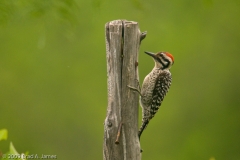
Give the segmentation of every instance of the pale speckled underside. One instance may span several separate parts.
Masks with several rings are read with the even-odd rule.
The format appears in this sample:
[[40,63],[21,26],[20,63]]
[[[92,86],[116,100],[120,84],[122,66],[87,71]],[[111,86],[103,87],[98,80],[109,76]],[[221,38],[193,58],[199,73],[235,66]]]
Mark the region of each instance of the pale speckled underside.
[[141,136],[142,131],[144,130],[149,122],[154,116],[158,110],[161,105],[162,102],[170,87],[172,79],[169,70],[162,70],[158,68],[154,68],[145,78],[142,86],[141,95],[142,95],[141,98],[140,102],[143,110],[142,121],[142,125],[140,128],[139,133]]

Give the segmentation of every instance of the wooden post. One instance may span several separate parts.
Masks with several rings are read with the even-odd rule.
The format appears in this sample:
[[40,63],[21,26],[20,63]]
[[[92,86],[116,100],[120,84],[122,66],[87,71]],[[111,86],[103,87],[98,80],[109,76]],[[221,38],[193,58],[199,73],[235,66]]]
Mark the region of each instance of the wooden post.
[[138,93],[133,91],[127,87],[127,85],[134,86],[138,87],[138,82],[139,78],[138,73],[138,54],[140,45],[140,41],[146,36],[146,32],[141,33],[138,26],[137,22],[122,20],[116,20],[109,22],[105,25],[106,39],[107,72],[108,80],[107,79],[108,87],[108,100],[107,115],[104,124],[104,137],[103,150],[104,160],[141,160],[140,145],[138,134],[138,107],[139,97]]

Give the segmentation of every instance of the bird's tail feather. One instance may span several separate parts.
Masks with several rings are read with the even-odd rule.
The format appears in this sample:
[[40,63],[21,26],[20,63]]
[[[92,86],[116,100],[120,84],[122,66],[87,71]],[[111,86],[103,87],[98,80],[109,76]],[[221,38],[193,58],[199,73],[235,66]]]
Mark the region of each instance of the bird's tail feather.
[[143,120],[142,125],[139,130],[138,135],[140,140],[140,138],[142,133],[146,128],[149,122],[149,120]]

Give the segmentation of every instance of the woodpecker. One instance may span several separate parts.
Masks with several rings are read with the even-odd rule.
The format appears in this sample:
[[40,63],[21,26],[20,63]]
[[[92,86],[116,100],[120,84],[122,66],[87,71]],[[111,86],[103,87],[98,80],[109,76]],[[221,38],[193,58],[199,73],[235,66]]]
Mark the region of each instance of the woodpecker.
[[130,88],[136,91],[140,94],[140,102],[142,109],[142,124],[140,128],[138,133],[139,139],[144,129],[146,129],[147,125],[148,125],[150,120],[154,117],[158,110],[161,105],[162,102],[170,87],[172,79],[170,71],[171,66],[174,64],[174,58],[170,53],[166,52],[159,52],[155,54],[150,52],[145,51],[146,54],[152,57],[155,63],[155,65],[151,72],[146,76],[144,80],[142,85],[142,89],[137,89],[130,86],[127,86]]

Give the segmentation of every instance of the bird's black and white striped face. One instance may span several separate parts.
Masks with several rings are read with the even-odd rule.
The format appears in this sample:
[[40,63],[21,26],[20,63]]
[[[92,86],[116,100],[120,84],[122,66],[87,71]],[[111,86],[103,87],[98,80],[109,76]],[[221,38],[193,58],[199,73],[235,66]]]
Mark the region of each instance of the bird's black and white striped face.
[[174,58],[170,53],[166,52],[159,52],[155,54],[150,52],[145,51],[145,53],[151,56],[151,58],[152,56],[155,62],[155,67],[159,68],[163,70],[168,69],[172,68],[171,67],[174,63]]

